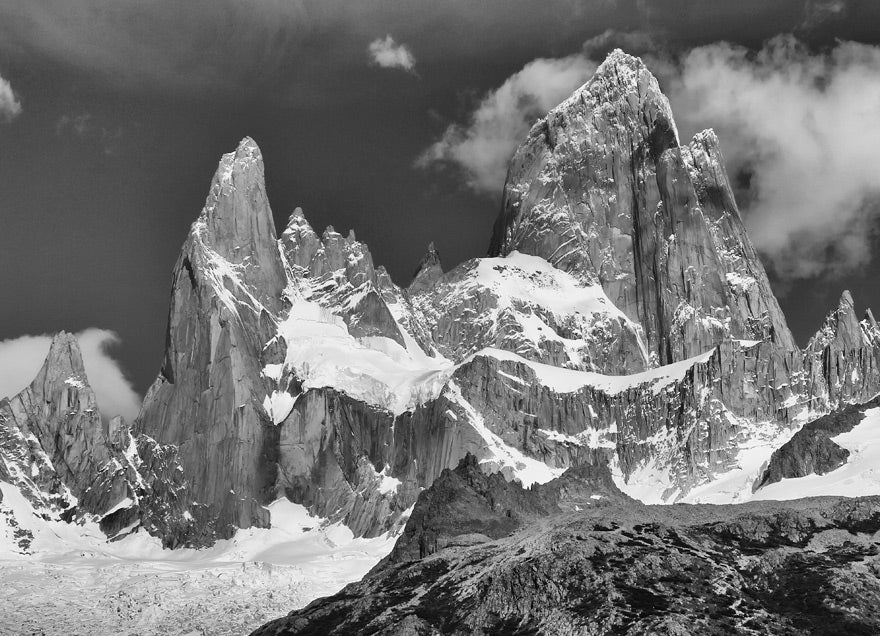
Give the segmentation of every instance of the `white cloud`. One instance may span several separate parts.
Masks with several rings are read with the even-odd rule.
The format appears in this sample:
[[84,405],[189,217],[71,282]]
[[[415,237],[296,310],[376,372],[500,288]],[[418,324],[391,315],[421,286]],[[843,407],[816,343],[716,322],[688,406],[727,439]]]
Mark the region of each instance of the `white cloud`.
[[[110,418],[122,414],[130,424],[140,411],[141,399],[131,386],[118,362],[109,354],[108,348],[120,342],[117,334],[108,330],[91,328],[77,334],[89,383],[95,392],[98,405],[103,417]],[[13,396],[29,385],[40,370],[51,345],[52,337],[47,335],[25,336],[0,342],[0,396]]]
[[22,106],[9,81],[0,76],[0,123],[7,123],[11,121],[16,117],[22,113]]
[[790,37],[773,39],[756,55],[727,44],[713,44],[687,52],[667,89],[681,128],[690,132],[711,126],[717,130],[730,174],[750,174],[749,188],[740,197],[751,239],[780,276],[802,279],[822,274],[841,275],[871,261],[870,239],[880,215],[880,175],[876,166],[880,137],[880,48],[843,41],[826,54],[811,54]]
[[564,99],[591,76],[597,65],[580,54],[558,59],[537,58],[511,76],[498,88],[485,95],[465,126],[455,124],[448,126],[441,138],[426,150],[418,160],[417,165],[426,167],[437,162],[450,162],[461,168],[469,186],[477,192],[496,195],[502,190],[508,163],[518,144],[522,141],[535,120]]
[[384,38],[378,38],[369,43],[368,50],[372,63],[384,68],[397,68],[413,72],[415,67],[415,58],[409,49],[404,44],[398,44],[389,34]]

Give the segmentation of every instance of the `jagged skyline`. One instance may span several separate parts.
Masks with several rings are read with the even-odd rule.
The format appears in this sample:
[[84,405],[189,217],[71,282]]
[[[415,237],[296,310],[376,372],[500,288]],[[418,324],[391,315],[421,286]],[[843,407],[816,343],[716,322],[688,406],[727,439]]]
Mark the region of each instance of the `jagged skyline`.
[[[639,53],[678,51],[726,40],[758,50],[776,34],[793,33],[816,52],[837,38],[871,43],[869,3],[747,3],[735,9],[706,2],[685,21],[670,21],[661,3],[564,2],[538,12],[529,2],[507,5],[488,36],[484,27],[492,11],[473,14],[451,2],[417,14],[395,13],[372,4],[356,16],[328,2],[325,9],[292,10],[283,3],[257,3],[252,16],[223,11],[204,23],[196,2],[170,20],[159,4],[136,15],[154,28],[147,37],[124,25],[131,8],[108,9],[97,2],[40,7],[8,0],[0,4],[0,67],[8,122],[0,126],[0,186],[5,223],[1,247],[10,266],[2,269],[0,284],[17,305],[0,319],[0,340],[31,334],[99,327],[120,333],[119,356],[141,394],[157,372],[165,326],[168,280],[179,245],[201,206],[218,156],[247,134],[255,138],[265,153],[269,198],[279,230],[293,208],[301,205],[316,228],[354,229],[399,284],[406,285],[430,240],[436,244],[447,267],[483,253],[501,198],[468,189],[467,175],[453,165],[414,168],[415,161],[453,125],[466,126],[486,95],[503,96],[498,90],[525,81],[519,73],[536,60],[569,60],[563,71],[589,75],[588,60],[598,61],[610,46],[623,45]],[[772,279],[794,333],[803,345],[846,286],[852,288],[858,309],[877,303],[872,266],[825,281]],[[100,56],[88,45],[95,37],[102,43]],[[481,47],[464,42],[483,32]],[[201,48],[183,40],[182,34],[194,35]],[[161,54],[173,42],[174,56]],[[313,33],[328,35],[315,45]]]

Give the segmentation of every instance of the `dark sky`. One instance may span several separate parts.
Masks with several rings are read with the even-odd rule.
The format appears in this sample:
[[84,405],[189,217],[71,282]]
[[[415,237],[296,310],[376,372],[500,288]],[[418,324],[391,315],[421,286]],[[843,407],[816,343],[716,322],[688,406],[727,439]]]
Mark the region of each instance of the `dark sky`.
[[[407,283],[429,240],[435,242],[447,267],[485,252],[500,200],[470,191],[454,169],[416,169],[413,162],[452,122],[464,121],[480,97],[537,57],[561,57],[580,51],[583,42],[609,29],[642,31],[656,36],[675,49],[724,40],[756,48],[773,35],[793,32],[814,48],[829,45],[837,38],[873,43],[880,41],[880,17],[874,3],[700,0],[622,1],[367,1],[198,0],[192,1],[0,0],[0,75],[11,84],[22,106],[21,114],[0,127],[0,243],[0,340],[28,334],[99,327],[116,330],[123,339],[117,353],[141,393],[152,382],[161,360],[172,267],[190,224],[200,212],[218,158],[248,134],[261,146],[266,164],[267,189],[279,229],[295,206],[302,206],[318,232],[329,223],[341,232],[353,228],[400,285]],[[859,305],[880,305],[876,261],[869,268],[844,278],[775,282],[791,327],[803,344],[845,286],[851,288]],[[416,74],[369,65],[368,43],[389,34],[410,48],[416,59]]]

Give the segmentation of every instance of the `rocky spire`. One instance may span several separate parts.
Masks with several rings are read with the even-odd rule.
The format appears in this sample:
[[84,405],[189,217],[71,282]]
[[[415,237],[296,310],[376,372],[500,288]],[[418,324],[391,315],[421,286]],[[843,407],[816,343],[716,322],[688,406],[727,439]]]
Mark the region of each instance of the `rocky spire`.
[[280,240],[282,248],[289,264],[302,270],[308,270],[316,253],[322,248],[321,241],[305,217],[302,208],[297,207],[291,215]]
[[875,394],[880,383],[880,351],[877,347],[876,333],[876,323],[872,324],[873,315],[861,324],[856,315],[853,297],[849,291],[844,290],[836,308],[829,313],[820,329],[809,341],[804,352],[804,364],[810,383],[810,393],[823,401],[830,407],[846,402],[867,399]]
[[278,311],[277,299],[284,284],[284,275],[277,248],[273,216],[266,195],[263,160],[259,148],[251,138],[245,137],[234,152],[223,155],[213,179],[204,209],[193,229],[206,248],[233,266],[240,280],[251,287],[253,292],[270,311]]
[[807,351],[819,352],[828,347],[843,350],[856,348],[864,344],[860,324],[855,312],[854,301],[852,295],[848,290],[844,290],[841,295],[837,307],[828,314],[821,328],[811,339],[806,347]]
[[14,397],[0,401],[0,455],[7,470],[12,470],[14,474],[8,476],[35,505],[65,508],[74,501],[66,499],[66,492],[72,494],[86,512],[99,513],[103,495],[98,488],[91,488],[110,456],[105,426],[102,422],[95,396],[87,379],[78,342],[73,334],[61,331],[53,339],[42,367],[30,385]]
[[411,282],[408,289],[412,293],[417,294],[425,291],[431,288],[443,275],[443,271],[440,256],[432,241],[428,246],[427,252],[422,258]]
[[193,226],[175,267],[164,362],[160,375],[147,393],[135,428],[162,443],[180,447],[180,460],[197,501],[210,503],[222,537],[236,528],[268,524],[268,513],[262,506],[274,466],[262,460],[267,418],[262,403],[271,386],[261,372],[269,356],[283,356],[283,349],[264,347],[274,336],[286,280],[265,189],[262,155],[252,139],[244,138],[235,151],[222,156],[203,211]]

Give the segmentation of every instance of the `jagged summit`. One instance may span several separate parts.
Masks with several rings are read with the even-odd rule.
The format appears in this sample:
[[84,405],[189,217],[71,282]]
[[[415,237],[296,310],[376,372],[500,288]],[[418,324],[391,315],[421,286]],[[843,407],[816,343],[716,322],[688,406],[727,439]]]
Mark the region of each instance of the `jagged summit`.
[[643,137],[652,147],[662,143],[661,150],[653,149],[657,154],[665,148],[679,146],[679,138],[668,99],[662,92],[658,81],[641,59],[626,53],[618,48],[611,52],[597,69],[593,77],[536,123],[531,134],[545,134],[551,144],[555,144],[557,132],[572,125],[576,125],[581,118],[605,119],[607,125],[619,127],[620,133],[634,132],[636,138]]
[[436,249],[434,243],[430,241],[426,253],[422,258],[414,273],[409,289],[410,293],[417,294],[431,288],[444,274],[439,253]]
[[65,331],[60,331],[53,338],[49,351],[35,382],[42,378],[46,383],[56,377],[67,376],[70,382],[86,383],[86,379],[80,346],[75,335]]

